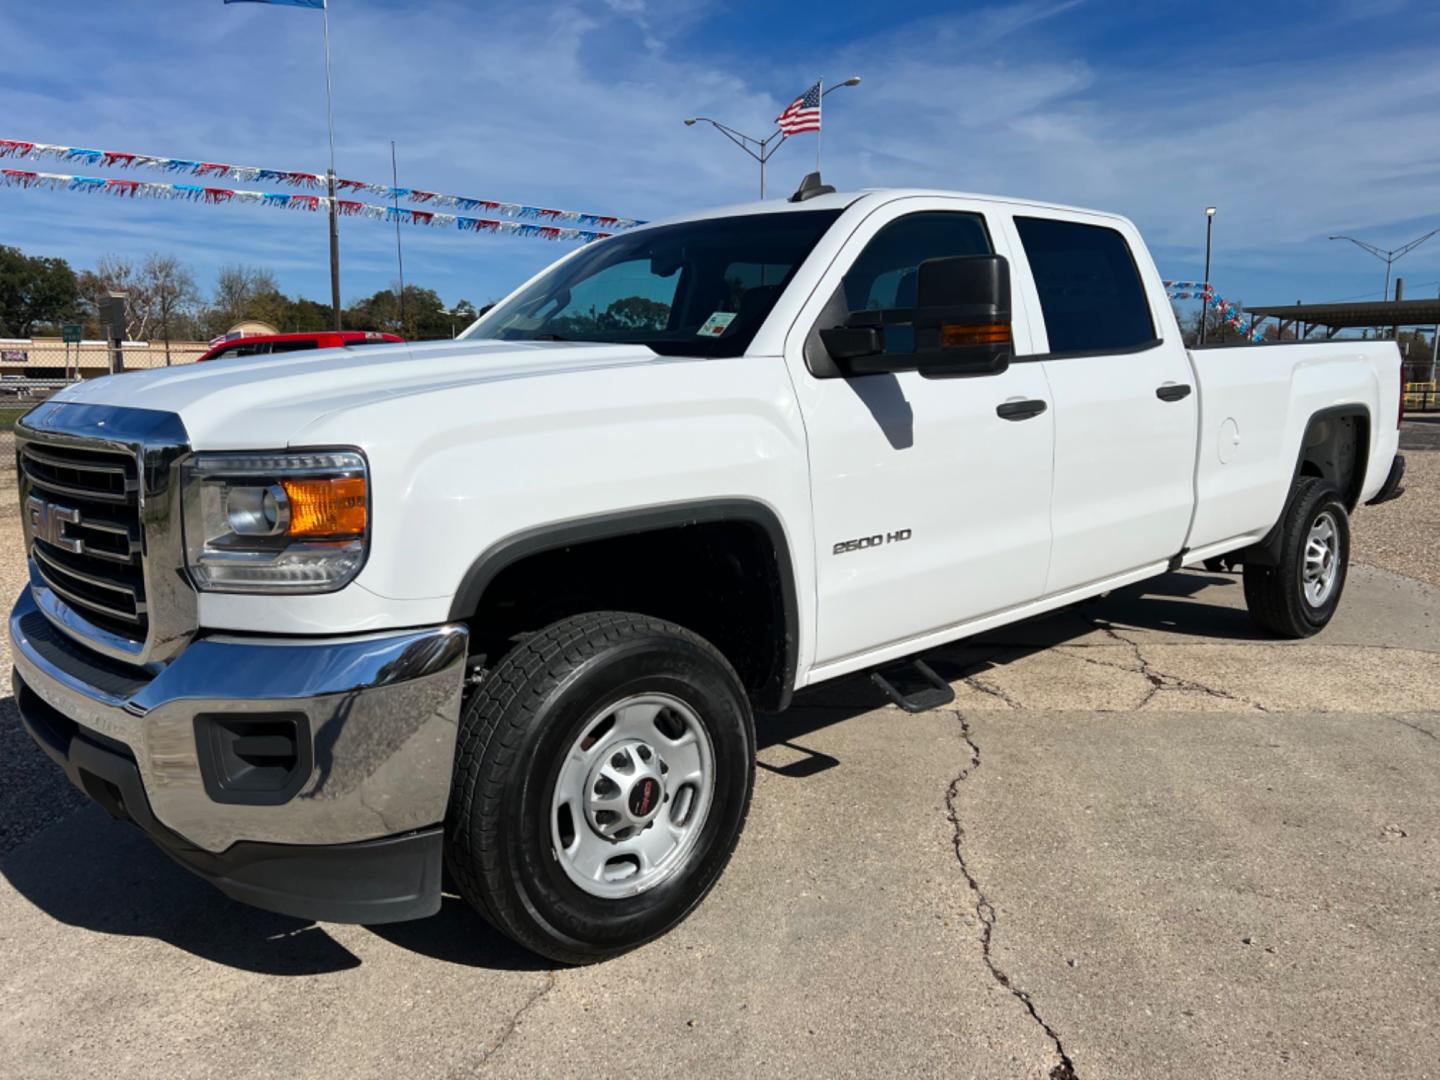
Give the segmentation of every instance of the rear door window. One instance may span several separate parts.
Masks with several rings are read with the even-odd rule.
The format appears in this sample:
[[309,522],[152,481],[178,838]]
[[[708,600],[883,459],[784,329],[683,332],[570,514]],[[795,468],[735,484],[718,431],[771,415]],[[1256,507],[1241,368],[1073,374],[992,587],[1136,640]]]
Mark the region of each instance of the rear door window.
[[1051,353],[1118,352],[1144,347],[1157,339],[1148,298],[1128,244],[1118,231],[1106,227],[1051,219],[1016,217],[1016,226],[1037,287]]

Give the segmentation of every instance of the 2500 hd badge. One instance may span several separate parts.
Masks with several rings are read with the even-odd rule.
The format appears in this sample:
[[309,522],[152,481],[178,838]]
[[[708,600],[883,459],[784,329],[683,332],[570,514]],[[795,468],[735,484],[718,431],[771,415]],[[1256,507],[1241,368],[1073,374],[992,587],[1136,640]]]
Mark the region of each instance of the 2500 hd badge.
[[877,534],[872,536],[835,543],[832,550],[832,555],[838,555],[904,541],[909,540],[912,534],[911,529],[902,529],[884,534]]

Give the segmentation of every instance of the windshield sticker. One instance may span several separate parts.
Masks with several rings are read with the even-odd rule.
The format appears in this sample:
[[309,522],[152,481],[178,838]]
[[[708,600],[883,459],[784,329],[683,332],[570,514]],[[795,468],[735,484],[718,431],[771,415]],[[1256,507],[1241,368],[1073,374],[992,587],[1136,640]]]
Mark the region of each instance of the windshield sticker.
[[737,313],[718,311],[711,314],[710,316],[698,331],[698,336],[713,337],[720,337],[736,317]]

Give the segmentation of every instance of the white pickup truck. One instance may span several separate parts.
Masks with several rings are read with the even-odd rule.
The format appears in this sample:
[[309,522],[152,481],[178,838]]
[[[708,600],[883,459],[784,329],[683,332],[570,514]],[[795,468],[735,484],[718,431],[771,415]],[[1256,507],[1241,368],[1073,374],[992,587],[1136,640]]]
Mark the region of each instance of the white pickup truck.
[[11,614],[15,694],[23,724],[82,790],[234,898],[301,917],[366,923],[422,917],[439,909],[443,874],[504,933],[560,962],[587,962],[633,947],[674,927],[711,889],[736,846],[752,795],[755,710],[784,710],[796,689],[864,671],[912,710],[946,700],[945,685],[907,693],[893,668],[924,650],[1194,563],[1243,566],[1246,599],[1260,627],[1293,638],[1323,628],[1344,587],[1352,510],[1399,493],[1400,358],[1393,343],[1338,342],[1187,351],[1158,274],[1134,226],[1121,216],[1006,199],[910,189],[837,194],[811,177],[793,197],[652,224],[574,251],[495,306],[456,342],[370,346],[124,374],[71,387],[27,414],[17,427],[20,488],[31,579]]

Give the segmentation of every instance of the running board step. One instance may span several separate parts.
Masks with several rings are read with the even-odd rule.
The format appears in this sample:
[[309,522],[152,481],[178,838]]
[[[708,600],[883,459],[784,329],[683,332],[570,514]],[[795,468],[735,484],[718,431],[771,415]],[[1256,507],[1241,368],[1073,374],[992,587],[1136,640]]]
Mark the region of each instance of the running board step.
[[920,713],[947,705],[954,701],[956,695],[950,685],[922,660],[892,665],[870,672],[871,682],[895,704],[909,713]]

